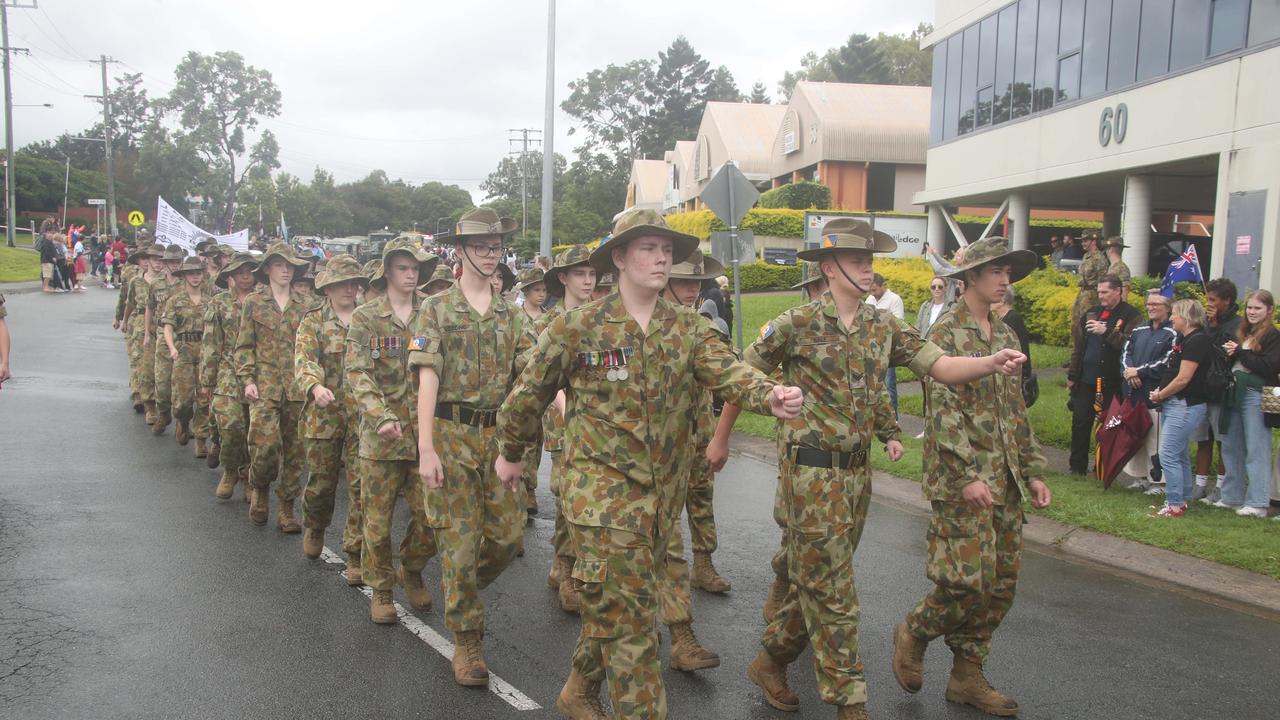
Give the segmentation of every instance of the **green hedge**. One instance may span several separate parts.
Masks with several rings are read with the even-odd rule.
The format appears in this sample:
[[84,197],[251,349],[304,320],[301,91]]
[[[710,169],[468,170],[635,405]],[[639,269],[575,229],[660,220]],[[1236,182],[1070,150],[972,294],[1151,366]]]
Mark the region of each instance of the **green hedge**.
[[[756,262],[742,265],[741,289],[745,292],[753,292],[773,290],[784,290],[799,282],[801,278],[801,265],[788,266],[770,265],[758,260]],[[726,269],[732,288],[733,274],[733,267]]]
[[[775,208],[764,207],[764,197],[787,188],[806,184],[798,183],[766,192],[762,197],[761,205],[748,213],[741,227],[753,230],[756,234],[776,237],[800,239],[804,237],[804,216],[807,209]],[[667,215],[666,220],[671,227],[706,240],[713,231],[723,231],[729,229],[708,210],[700,210]],[[1046,220],[1032,219],[1031,226],[1038,227],[1085,229],[1101,229],[1101,222],[1078,220]],[[963,225],[985,226],[990,218],[977,216],[957,216],[956,220]],[[904,215],[899,213],[885,213],[897,216]],[[816,183],[808,183],[825,187]]]
[[827,186],[821,183],[810,181],[795,182],[767,191],[760,196],[759,203],[760,208],[805,210],[813,208],[825,208],[831,206],[831,191]]

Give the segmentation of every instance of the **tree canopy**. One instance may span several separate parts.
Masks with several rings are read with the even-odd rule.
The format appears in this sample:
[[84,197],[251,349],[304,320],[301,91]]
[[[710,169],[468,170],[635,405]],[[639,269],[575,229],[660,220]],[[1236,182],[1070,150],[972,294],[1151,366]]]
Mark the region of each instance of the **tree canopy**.
[[891,35],[881,32],[874,38],[862,33],[853,33],[844,45],[830,49],[821,55],[814,52],[807,53],[800,59],[801,69],[786,72],[778,85],[779,95],[788,100],[796,83],[803,80],[829,82],[904,85],[927,85],[931,83],[932,61],[932,49],[920,50],[919,41],[933,30],[929,23],[921,23],[909,35]]

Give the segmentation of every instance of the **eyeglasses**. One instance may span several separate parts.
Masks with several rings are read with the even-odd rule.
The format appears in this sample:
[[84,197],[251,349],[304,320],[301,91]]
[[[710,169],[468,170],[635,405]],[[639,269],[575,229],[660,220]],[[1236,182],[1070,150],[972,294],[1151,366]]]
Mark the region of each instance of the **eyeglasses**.
[[933,284],[932,286],[931,284],[931,289],[937,290],[939,289],[943,289],[945,286],[941,284]]
[[504,248],[500,245],[467,244],[466,247],[480,257],[492,257],[500,255]]

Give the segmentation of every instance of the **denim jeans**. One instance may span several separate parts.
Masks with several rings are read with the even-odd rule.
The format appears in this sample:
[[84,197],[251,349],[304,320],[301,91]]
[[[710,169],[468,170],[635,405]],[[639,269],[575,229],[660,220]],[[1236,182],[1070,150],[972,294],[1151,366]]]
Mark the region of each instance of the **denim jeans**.
[[1192,433],[1205,417],[1207,406],[1203,403],[1189,407],[1183,399],[1171,398],[1163,401],[1161,409],[1159,456],[1166,485],[1165,491],[1166,503],[1174,507],[1186,505],[1186,498],[1191,492],[1194,477],[1189,456],[1189,444]]
[[889,394],[891,403],[896,417],[898,410],[898,395],[896,379],[896,367],[891,367],[886,371],[885,384]]
[[1269,429],[1265,426],[1261,407],[1262,395],[1257,388],[1248,388],[1243,396],[1239,407],[1223,410],[1230,413],[1229,419],[1224,418],[1228,431],[1220,436],[1226,474],[1221,489],[1221,502],[1234,507],[1242,505],[1264,509],[1268,508],[1270,500],[1272,439]]

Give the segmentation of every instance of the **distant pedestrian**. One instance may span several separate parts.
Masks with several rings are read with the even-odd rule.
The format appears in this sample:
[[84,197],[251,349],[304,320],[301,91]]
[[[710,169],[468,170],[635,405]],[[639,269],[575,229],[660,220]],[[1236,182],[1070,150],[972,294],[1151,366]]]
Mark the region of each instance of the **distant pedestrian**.
[[1205,309],[1195,300],[1184,299],[1174,303],[1172,309],[1172,327],[1180,336],[1161,381],[1162,386],[1151,392],[1148,398],[1161,406],[1159,456],[1166,484],[1164,504],[1151,517],[1176,518],[1185,514],[1193,483],[1188,448],[1194,432],[1206,415],[1205,381],[1208,374],[1213,347],[1206,325]]
[[1052,236],[1050,239],[1050,261],[1055,268],[1059,268],[1065,249],[1060,236]]
[[[878,309],[886,311],[899,320],[903,320],[905,316],[904,304],[901,297],[888,288],[885,278],[876,272],[873,277],[870,295],[865,302],[873,305]],[[896,416],[898,408],[898,396],[896,378],[896,368],[891,367],[886,371],[885,383],[895,415]]]
[[[1221,398],[1209,397],[1204,417],[1191,437],[1197,444],[1195,462],[1195,486],[1192,490],[1192,500],[1208,499],[1210,503],[1220,500],[1220,489],[1225,479],[1218,428],[1221,412]],[[1229,340],[1234,339],[1241,320],[1238,304],[1238,291],[1235,283],[1226,278],[1215,278],[1207,284],[1204,305],[1206,316],[1206,330],[1214,347],[1220,347]],[[1208,481],[1212,474],[1215,445],[1217,446],[1219,463],[1216,483],[1211,486]]]
[[55,241],[58,234],[56,227],[46,225],[37,241],[37,249],[40,255],[42,286],[42,291],[46,293],[62,292],[59,285],[56,272],[57,252]]
[[946,279],[940,276],[935,276],[930,283],[930,298],[920,305],[916,318],[916,328],[922,337],[926,335],[932,325],[946,309],[948,304],[946,298]]

